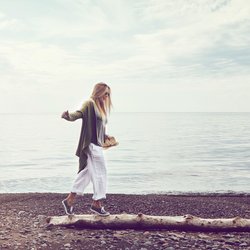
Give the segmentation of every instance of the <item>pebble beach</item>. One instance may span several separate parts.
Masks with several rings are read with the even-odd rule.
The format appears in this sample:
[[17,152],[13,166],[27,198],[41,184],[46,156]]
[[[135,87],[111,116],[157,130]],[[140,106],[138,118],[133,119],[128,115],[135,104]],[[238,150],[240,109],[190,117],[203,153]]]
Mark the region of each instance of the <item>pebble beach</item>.
[[[164,249],[168,250],[181,249],[250,249],[250,232],[198,232],[159,230],[116,230],[104,229],[99,230],[61,227],[48,227],[46,219],[51,216],[56,216],[65,215],[61,202],[65,198],[66,194],[51,193],[28,193],[6,194],[0,194],[0,202],[1,206],[0,215],[0,249],[86,249],[130,249],[139,250]],[[244,218],[250,218],[250,194],[186,194],[180,195],[158,194],[135,195],[125,194],[108,194],[106,200],[102,202],[106,210],[113,214],[124,213],[136,214],[141,213],[149,215],[158,215],[173,216],[190,214],[204,218],[231,218],[237,216]],[[83,196],[78,196],[75,206],[75,214],[90,214],[91,194],[86,194]]]

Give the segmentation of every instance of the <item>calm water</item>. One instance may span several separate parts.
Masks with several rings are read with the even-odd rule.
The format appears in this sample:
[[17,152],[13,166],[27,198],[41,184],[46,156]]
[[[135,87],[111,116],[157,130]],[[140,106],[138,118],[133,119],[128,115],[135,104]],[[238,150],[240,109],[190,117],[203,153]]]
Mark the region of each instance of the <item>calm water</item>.
[[[132,193],[185,192],[250,192],[250,113],[113,113],[109,120],[108,133],[115,136],[121,142],[119,146],[105,151],[105,156],[107,160],[108,176],[108,193]],[[81,120],[70,122],[61,119],[59,114],[1,114],[0,132],[0,192],[68,192],[78,168],[78,158],[74,155],[77,146],[81,125]],[[92,192],[91,183],[86,192]]]

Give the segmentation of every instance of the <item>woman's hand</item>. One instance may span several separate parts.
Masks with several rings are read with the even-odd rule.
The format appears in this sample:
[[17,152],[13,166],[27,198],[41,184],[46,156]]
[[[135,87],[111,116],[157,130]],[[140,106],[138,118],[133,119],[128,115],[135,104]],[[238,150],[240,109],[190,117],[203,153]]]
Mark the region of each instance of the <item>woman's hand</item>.
[[69,114],[68,110],[66,111],[64,111],[61,116],[61,118],[63,118],[67,120],[69,120]]
[[119,144],[116,140],[115,137],[111,136],[105,135],[105,141],[103,147],[104,148],[106,149],[111,147],[114,146],[118,145]]

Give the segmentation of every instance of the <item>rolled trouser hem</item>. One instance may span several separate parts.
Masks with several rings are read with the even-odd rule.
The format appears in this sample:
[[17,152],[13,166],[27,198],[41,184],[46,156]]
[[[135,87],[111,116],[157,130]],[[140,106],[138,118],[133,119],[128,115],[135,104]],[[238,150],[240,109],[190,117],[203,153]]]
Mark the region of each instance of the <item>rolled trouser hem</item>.
[[101,200],[106,199],[106,196],[96,197],[93,196],[92,199],[96,201],[99,200]]
[[83,196],[85,194],[81,191],[73,190],[69,191],[72,193],[77,193],[75,194]]

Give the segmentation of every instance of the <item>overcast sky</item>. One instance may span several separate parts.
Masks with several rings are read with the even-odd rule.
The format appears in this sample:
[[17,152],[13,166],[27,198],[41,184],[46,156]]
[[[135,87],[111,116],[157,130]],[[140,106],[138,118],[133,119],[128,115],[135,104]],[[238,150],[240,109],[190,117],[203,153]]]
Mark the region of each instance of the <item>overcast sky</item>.
[[250,112],[250,1],[244,0],[103,0],[0,0],[0,112],[60,112],[66,109],[73,110],[78,108],[84,100],[90,96],[94,84],[101,81],[108,83],[111,87],[115,112],[149,112],[186,112],[205,111],[218,112],[223,111]]

